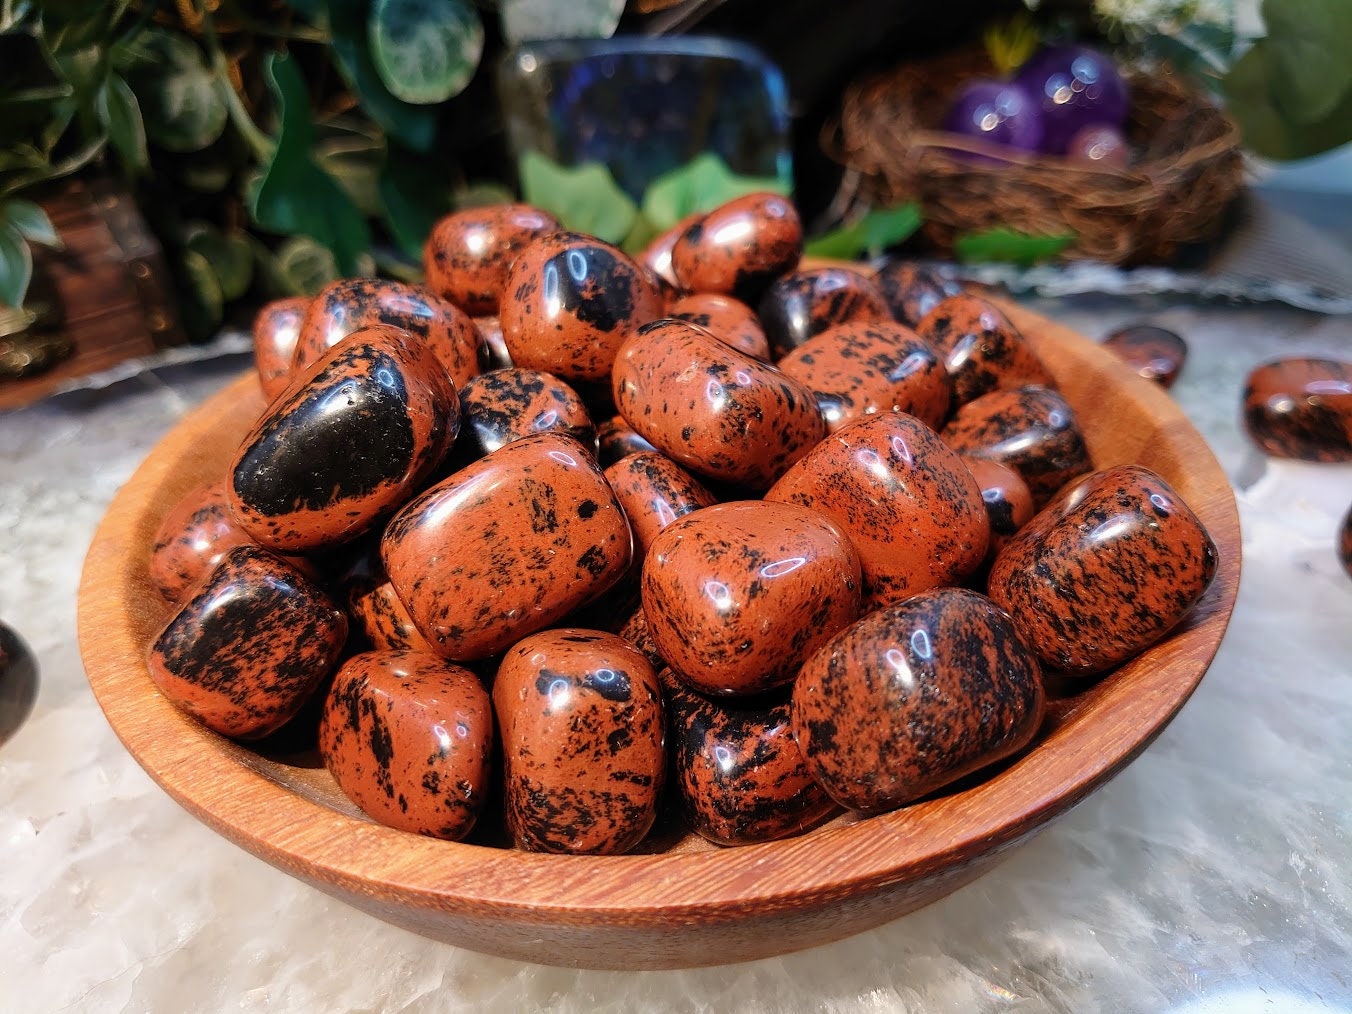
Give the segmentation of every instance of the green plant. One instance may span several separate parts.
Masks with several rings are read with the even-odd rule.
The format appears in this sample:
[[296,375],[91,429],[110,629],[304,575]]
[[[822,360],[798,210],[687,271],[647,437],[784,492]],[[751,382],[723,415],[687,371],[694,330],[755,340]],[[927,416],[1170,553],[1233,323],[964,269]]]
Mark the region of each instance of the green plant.
[[[479,5],[465,0],[0,0],[0,300],[21,305],[31,269],[30,242],[50,242],[56,235],[30,197],[51,181],[94,165],[127,178],[177,277],[184,321],[193,336],[210,334],[237,300],[313,291],[333,277],[382,270],[404,277],[416,276],[422,243],[432,223],[459,200],[474,202],[484,193],[471,179],[500,177],[487,75],[477,73],[488,45]],[[609,35],[616,28],[624,0],[542,5],[536,0],[497,0],[505,42],[555,33]]]
[[[687,216],[712,210],[723,203],[754,192],[790,193],[791,184],[787,177],[759,177],[735,175],[718,155],[707,151],[653,179],[637,203],[626,194],[605,166],[595,161],[572,167],[560,166],[542,154],[531,151],[522,156],[518,169],[523,199],[554,214],[570,230],[593,234],[634,254]],[[851,260],[864,254],[874,256],[908,238],[921,224],[917,206],[910,204],[900,207],[869,212],[807,243],[807,254]]]
[[1279,160],[1297,159],[1319,154],[1352,141],[1352,63],[1347,59],[1352,46],[1352,5],[1345,0],[1265,0],[1261,9],[1268,34],[1258,39],[1233,62],[1220,81],[1229,107],[1242,129],[1246,144],[1260,155]]

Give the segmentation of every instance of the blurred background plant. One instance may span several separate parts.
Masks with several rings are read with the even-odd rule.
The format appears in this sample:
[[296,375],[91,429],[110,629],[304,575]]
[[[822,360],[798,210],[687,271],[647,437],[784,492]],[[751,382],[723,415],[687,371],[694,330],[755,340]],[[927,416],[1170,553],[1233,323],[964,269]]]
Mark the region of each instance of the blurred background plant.
[[[515,165],[506,149],[492,66],[502,52],[530,40],[612,36],[624,17],[649,17],[645,32],[709,29],[763,42],[790,76],[800,134],[794,150],[795,196],[811,217],[828,220],[836,170],[816,149],[816,130],[867,53],[894,55],[903,40],[922,54],[981,23],[1033,6],[1041,29],[1068,12],[1126,52],[1168,59],[1207,80],[1231,107],[1253,152],[1279,160],[1311,155],[1352,138],[1352,0],[1262,0],[1256,31],[1237,30],[1228,0],[955,0],[946,16],[927,4],[847,3],[827,21],[815,3],[788,4],[767,21],[758,5],[717,1],[632,0],[544,0],[0,0],[0,303],[21,306],[32,272],[32,246],[61,242],[40,206],[44,195],[73,173],[102,173],[122,179],[164,250],[186,334],[201,341],[226,322],[241,323],[264,298],[312,292],[333,277],[377,271],[409,280],[418,277],[420,245],[434,220],[454,207],[510,199],[515,176],[531,200],[555,205],[573,227],[607,227],[632,247],[650,231],[767,180],[735,176],[707,157],[678,168],[649,194],[626,197],[592,168]],[[870,219],[851,218],[813,251],[847,257],[899,243],[920,221],[912,207]],[[1020,51],[1030,48],[1027,24],[1008,41]]]
[[476,186],[473,181],[502,179],[492,135],[498,130],[489,76],[474,72],[493,51],[525,39],[560,33],[605,36],[615,32],[624,0],[554,4],[533,0],[499,0],[485,12],[467,0],[3,0],[0,4],[0,302],[21,306],[31,275],[30,243],[60,242],[35,199],[52,182],[83,170],[107,171],[125,179],[175,272],[185,330],[197,340],[216,330],[233,306],[253,307],[260,298],[312,292],[331,278],[380,270],[400,277],[417,273],[421,244],[431,224],[454,205],[505,198],[502,186]]

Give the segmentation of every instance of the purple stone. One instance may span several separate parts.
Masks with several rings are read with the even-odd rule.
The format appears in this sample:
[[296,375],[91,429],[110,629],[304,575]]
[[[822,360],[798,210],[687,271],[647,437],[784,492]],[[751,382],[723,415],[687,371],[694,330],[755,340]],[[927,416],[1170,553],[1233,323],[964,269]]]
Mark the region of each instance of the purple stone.
[[1043,138],[1043,123],[1042,116],[1033,98],[1018,84],[987,79],[979,79],[970,83],[958,94],[944,122],[944,129],[954,133],[1027,151],[1038,151]]
[[1104,125],[1122,128],[1126,121],[1128,102],[1127,86],[1111,57],[1090,47],[1078,45],[1065,45],[1043,49],[1032,57],[1019,71],[1016,80],[1034,100],[1041,112],[1043,121],[1042,151],[1055,154],[1064,154],[1074,136],[1089,125]]

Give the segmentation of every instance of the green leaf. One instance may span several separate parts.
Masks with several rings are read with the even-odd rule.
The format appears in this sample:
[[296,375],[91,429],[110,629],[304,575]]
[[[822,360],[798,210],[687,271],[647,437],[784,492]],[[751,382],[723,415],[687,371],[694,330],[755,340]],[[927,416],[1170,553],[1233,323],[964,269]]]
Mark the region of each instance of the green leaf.
[[28,0],[14,0],[14,2],[0,6],[0,33],[7,34],[13,31],[21,25],[32,11],[32,3]]
[[32,276],[32,258],[28,243],[15,227],[3,224],[0,228],[0,302],[17,309],[22,306]]
[[654,239],[663,231],[656,228],[646,215],[640,211],[636,217],[629,231],[619,245],[626,252],[632,255],[639,253]]
[[307,235],[331,250],[343,274],[356,274],[360,259],[370,246],[370,233],[364,218],[338,184],[315,164],[311,156],[312,128],[304,81],[293,58],[271,53],[264,60],[264,74],[277,102],[280,114],[280,129],[274,154],[252,196],[251,212],[260,226],[278,233]]
[[7,112],[13,107],[28,104],[44,105],[74,95],[74,90],[69,84],[59,83],[14,90],[0,95],[0,107],[4,107]]
[[72,92],[70,96],[56,101],[47,111],[48,120],[42,130],[38,139],[42,151],[48,155],[55,150],[74,121],[78,108],[78,104]]
[[380,78],[393,95],[407,102],[418,104],[435,104],[457,95],[467,86],[477,67],[483,50],[484,30],[476,9],[465,0],[375,0],[371,11],[369,28],[372,54]]
[[49,163],[44,160],[27,172],[19,174],[5,183],[0,195],[14,192],[37,183],[60,178],[75,172],[93,160],[102,150],[106,142],[106,135],[100,133],[88,139],[86,143],[57,162]]
[[224,295],[216,273],[207,257],[197,251],[189,250],[183,254],[183,264],[190,288],[190,297],[195,305],[188,311],[194,316],[200,317],[200,323],[207,326],[201,330],[213,328],[221,322],[224,312]]
[[769,191],[786,195],[791,191],[789,181],[775,177],[747,177],[734,174],[719,156],[711,152],[704,152],[684,165],[669,171],[652,181],[643,196],[642,205],[643,214],[659,232],[669,229],[690,214],[708,211],[735,198],[751,193]]
[[515,0],[501,0],[500,13],[504,35],[511,44],[534,40],[566,38],[609,38],[615,33],[625,6],[625,0]]
[[318,145],[315,152],[319,167],[335,179],[366,218],[381,214],[382,205],[378,183],[384,158],[384,145],[356,134],[328,140]]
[[184,36],[152,27],[141,34],[140,45],[150,54],[148,63],[129,68],[127,79],[139,102],[147,138],[158,146],[179,153],[197,151],[213,143],[223,133],[228,117],[227,110],[215,87],[213,78],[196,46]]
[[451,210],[450,194],[445,184],[443,167],[429,160],[421,159],[391,144],[378,183],[379,193],[384,211],[383,218],[397,244],[405,254],[421,263],[423,245],[434,224]]
[[854,259],[864,254],[873,257],[909,238],[919,227],[922,220],[919,206],[913,202],[893,208],[872,210],[852,224],[816,238],[806,245],[805,252],[814,256],[848,259]]
[[1286,114],[1300,123],[1313,124],[1325,119],[1338,105],[1352,85],[1352,61],[1347,58],[1352,45],[1352,4],[1345,0],[1263,0],[1262,12],[1268,34],[1262,44],[1266,49],[1275,99]]
[[62,77],[79,93],[92,93],[101,82],[106,73],[106,66],[103,61],[104,51],[100,46],[91,45],[80,48],[53,54],[53,58]]
[[186,187],[197,192],[216,195],[228,186],[233,176],[233,169],[225,162],[214,160],[186,162],[178,168],[176,177]]
[[46,212],[37,204],[28,200],[12,199],[0,206],[0,220],[18,231],[28,242],[40,244],[55,249],[64,249],[64,244],[54,228]]
[[227,302],[242,297],[251,285],[253,271],[253,254],[247,239],[243,233],[224,234],[212,224],[204,222],[193,222],[187,227],[185,245],[188,250],[199,254],[208,262],[216,278],[223,300]]
[[958,259],[964,262],[1002,261],[1027,266],[1054,256],[1071,245],[1077,237],[1074,233],[1051,235],[1030,235],[1002,227],[996,227],[978,232],[959,235],[954,242],[954,249]]
[[42,153],[31,145],[25,144],[19,144],[9,149],[0,148],[0,172],[8,172],[37,169],[46,166],[46,160]]
[[339,71],[347,85],[359,98],[362,109],[391,136],[415,151],[426,152],[433,146],[437,127],[436,110],[400,101],[386,88],[372,58],[367,29],[368,0],[328,0],[328,15],[331,37],[330,48]]
[[117,24],[126,11],[127,4],[122,0],[115,2],[94,2],[75,4],[51,0],[42,0],[43,30],[50,46],[56,52],[77,49],[93,45],[101,46],[115,33]]
[[1228,108],[1240,127],[1245,145],[1260,156],[1281,161],[1309,157],[1338,147],[1352,139],[1352,89],[1344,96],[1341,103],[1322,121],[1312,124],[1300,124],[1285,116],[1274,96],[1273,71],[1266,46],[1260,41],[1253,46],[1233,65],[1223,81]]
[[294,295],[313,295],[330,282],[340,278],[340,271],[331,251],[307,237],[297,236],[289,240],[278,249],[276,259],[278,269],[285,283],[288,293]]
[[117,75],[110,75],[98,91],[95,107],[99,121],[107,132],[111,143],[128,167],[137,173],[149,167],[149,158],[144,125],[135,95],[125,81]]
[[560,166],[538,151],[528,151],[520,158],[519,175],[524,201],[555,215],[567,229],[591,234],[607,242],[620,243],[628,233],[638,213],[638,207],[617,184],[606,167],[600,163],[590,162],[572,168]]

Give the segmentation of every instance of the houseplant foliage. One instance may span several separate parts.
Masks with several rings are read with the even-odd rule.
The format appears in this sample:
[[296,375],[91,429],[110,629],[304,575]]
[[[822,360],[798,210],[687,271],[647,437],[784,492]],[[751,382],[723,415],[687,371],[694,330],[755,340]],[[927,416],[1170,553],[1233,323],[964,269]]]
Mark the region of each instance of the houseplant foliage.
[[[502,0],[490,9],[465,0],[3,0],[0,4],[0,301],[20,306],[31,274],[30,243],[56,242],[56,234],[34,199],[50,181],[91,168],[125,176],[177,276],[186,326],[195,337],[211,333],[237,299],[311,292],[333,277],[376,271],[411,275],[429,227],[457,201],[483,200],[485,188],[469,186],[471,176],[501,176],[494,158],[495,106],[480,66],[503,37],[485,29],[485,17],[508,26],[507,40],[560,29],[524,0]],[[607,0],[566,11],[568,31],[609,35],[618,22],[624,3]]]

